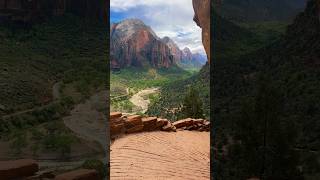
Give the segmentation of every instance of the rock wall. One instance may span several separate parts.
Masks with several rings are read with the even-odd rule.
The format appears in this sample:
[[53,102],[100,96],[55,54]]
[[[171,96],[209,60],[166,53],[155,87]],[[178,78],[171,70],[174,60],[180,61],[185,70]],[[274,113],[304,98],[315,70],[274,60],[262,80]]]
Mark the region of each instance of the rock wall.
[[19,159],[21,160],[5,161],[0,161],[0,179],[15,179],[27,177],[32,176],[39,170],[39,167],[36,161],[28,159]]
[[111,68],[122,68],[131,66],[138,67],[142,67],[148,65],[157,68],[163,67],[167,68],[175,64],[173,57],[170,52],[169,47],[165,43],[160,40],[150,27],[144,24],[141,20],[135,19],[128,19],[118,23],[112,24],[110,28],[110,50]]
[[202,28],[202,41],[208,57],[208,62],[210,63],[210,21],[210,6],[211,1],[209,0],[193,0],[193,6],[195,14],[194,16],[194,20],[197,24],[198,26]]
[[17,179],[40,180],[44,179],[67,180],[98,180],[100,179],[97,171],[96,170],[84,169],[79,169],[72,171],[63,173],[56,176],[52,171],[39,171],[39,167],[38,163],[34,160],[28,159],[18,159],[20,160],[4,161],[0,161],[0,179],[2,180],[13,179]]
[[187,130],[206,131],[210,131],[210,122],[206,120],[202,119],[195,119],[189,118],[180,120],[172,123],[166,119],[159,118],[155,117],[142,117],[139,115],[124,116],[121,112],[110,112],[110,134],[113,138],[119,135],[149,131],[158,131],[158,130],[170,132],[175,132],[178,130]]
[[67,12],[86,18],[98,19],[104,22],[107,22],[107,1],[103,0],[0,0],[0,21],[18,21],[29,22],[37,20],[44,16],[58,16],[63,15]]

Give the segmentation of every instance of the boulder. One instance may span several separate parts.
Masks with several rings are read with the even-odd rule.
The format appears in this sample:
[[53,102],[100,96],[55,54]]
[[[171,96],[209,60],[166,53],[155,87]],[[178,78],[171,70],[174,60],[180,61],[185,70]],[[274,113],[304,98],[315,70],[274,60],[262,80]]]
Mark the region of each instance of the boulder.
[[195,119],[194,122],[194,124],[203,124],[204,123],[204,119]]
[[21,160],[5,161],[0,161],[0,179],[16,179],[31,176],[35,174],[39,169],[39,167],[36,161],[35,160],[27,159],[19,159]]
[[203,125],[207,128],[210,128],[210,121],[204,121]]
[[110,122],[110,126],[113,125],[121,124],[125,122],[124,118],[120,117],[120,118],[111,119]]
[[157,117],[146,117],[148,118],[143,118],[142,121],[144,127],[143,128],[144,131],[149,131],[156,130],[157,128]]
[[98,180],[100,179],[98,174],[96,170],[83,169],[80,169],[73,171],[62,174],[55,177],[55,180]]
[[110,125],[110,133],[111,137],[113,135],[121,134],[123,131],[124,127],[124,123],[119,123],[121,124],[116,124]]
[[167,132],[172,131],[176,131],[176,127],[172,125],[173,124],[168,121],[168,123],[164,126],[162,128],[163,131],[169,131]]
[[162,119],[158,118],[156,124],[157,128],[161,128],[166,125],[168,124],[168,120],[166,119]]
[[194,125],[193,124],[193,119],[189,118],[181,120],[180,120],[173,123],[173,125],[177,128],[186,127]]
[[135,115],[127,117],[127,119],[125,121],[125,126],[128,130],[129,129],[133,127],[138,125],[142,125],[143,127],[142,121],[142,117],[139,115]]
[[130,134],[131,133],[135,133],[143,131],[144,126],[142,124],[140,125],[136,125],[133,127],[126,129],[126,133]]
[[122,113],[120,112],[111,112],[110,115],[110,120],[117,119],[115,118],[120,118],[122,115]]

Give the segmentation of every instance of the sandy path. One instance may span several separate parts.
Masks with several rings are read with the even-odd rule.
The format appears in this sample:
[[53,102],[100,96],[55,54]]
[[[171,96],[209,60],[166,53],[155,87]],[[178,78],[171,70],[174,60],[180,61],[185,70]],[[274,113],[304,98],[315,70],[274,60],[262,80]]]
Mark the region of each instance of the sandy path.
[[60,90],[62,83],[63,82],[58,82],[54,84],[52,88],[52,92],[53,100],[57,100],[60,99],[61,95],[60,94]]
[[45,108],[50,107],[53,103],[57,102],[60,98],[60,88],[62,83],[60,82],[58,82],[53,85],[52,90],[53,101],[46,105],[34,107],[30,109],[23,110],[21,111],[15,112],[11,114],[6,115],[1,118],[6,119],[16,116],[20,116],[19,115],[32,112],[37,110],[41,110]]
[[89,99],[85,103],[76,105],[74,109],[71,112],[69,116],[63,118],[65,125],[70,129],[78,136],[87,140],[99,142],[106,149],[107,138],[106,140],[106,121],[107,123],[106,117],[103,112],[101,112],[97,109],[102,108],[106,108],[106,96],[107,92],[105,90],[94,95]]
[[165,180],[169,179],[176,180],[191,180],[210,179],[210,134],[206,132],[184,131],[172,132],[173,133],[157,131],[158,132],[147,132],[129,135],[116,140],[111,146],[111,154],[110,152],[111,162],[110,174],[112,180],[128,179],[132,180],[141,179],[158,179]]
[[148,110],[148,105],[150,104],[150,100],[148,99],[144,99],[143,97],[159,92],[157,91],[160,89],[156,88],[150,88],[142,90],[135,94],[129,99],[130,101],[131,102],[136,106],[140,107],[142,110],[141,112],[144,113]]

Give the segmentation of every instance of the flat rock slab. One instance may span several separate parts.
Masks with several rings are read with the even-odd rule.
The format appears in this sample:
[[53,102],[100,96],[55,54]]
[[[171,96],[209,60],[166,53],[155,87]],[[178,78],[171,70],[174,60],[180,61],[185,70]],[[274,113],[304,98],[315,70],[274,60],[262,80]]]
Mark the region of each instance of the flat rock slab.
[[98,174],[96,170],[82,169],[78,169],[80,170],[77,170],[69,172],[56,176],[55,180],[99,180]]
[[110,115],[110,119],[114,119],[119,118],[123,115],[122,114],[121,112],[111,112]]
[[0,161],[0,179],[10,179],[26,177],[34,175],[39,169],[39,167],[35,160],[27,159],[20,159],[22,160],[4,161]]
[[210,132],[184,131],[172,132],[154,131],[152,132],[144,132],[135,134],[131,134],[115,140],[111,147],[111,151],[110,156],[111,160],[110,175],[110,179],[115,180],[137,180],[144,179],[148,180],[161,179],[184,180],[195,179],[199,180],[210,179]]
[[144,127],[143,127],[144,129],[142,130],[147,131],[157,130],[157,117],[148,117],[146,118],[142,118],[142,120]]
[[142,122],[142,117],[138,115],[135,115],[127,117],[127,119],[125,121],[125,127],[128,129],[133,127],[137,125],[143,125]]
[[185,127],[186,125],[186,127],[189,126],[193,125],[193,119],[189,118],[181,120],[180,120],[173,123],[172,124],[177,128]]

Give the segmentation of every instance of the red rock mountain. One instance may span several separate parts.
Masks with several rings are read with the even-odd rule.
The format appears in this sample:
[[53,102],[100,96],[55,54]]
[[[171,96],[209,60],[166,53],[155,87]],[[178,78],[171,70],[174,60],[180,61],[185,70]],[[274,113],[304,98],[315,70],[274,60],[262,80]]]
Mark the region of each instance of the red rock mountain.
[[174,58],[175,62],[179,62],[181,61],[183,57],[183,53],[177,45],[173,40],[166,36],[167,37],[162,38],[162,42],[163,42],[169,47],[170,51]]
[[120,68],[132,66],[139,67],[152,67],[159,68],[163,67],[167,68],[171,66],[175,65],[174,57],[170,52],[169,48],[153,31],[150,27],[144,24],[141,20],[135,19],[128,19],[111,25],[110,36],[110,48],[111,68]]
[[184,68],[193,66],[200,67],[204,64],[203,61],[203,56],[199,56],[198,54],[193,55],[189,48],[185,48],[184,50],[180,50],[176,43],[171,39],[169,37],[159,38],[151,28],[143,23],[141,20],[135,19],[128,19],[122,21],[118,23],[112,24],[110,28],[110,46],[111,68],[122,68],[131,66],[140,67],[154,67],[159,68],[163,67],[168,68],[168,67],[177,65]]
[[206,55],[203,55],[199,53],[194,53],[194,55],[188,47],[186,47],[182,50],[179,49],[179,48],[173,40],[168,37],[161,38],[163,39],[161,40],[169,47],[170,51],[174,58],[174,60],[178,65],[179,66],[183,68],[194,67],[201,67],[205,64],[207,60]]
[[191,62],[193,59],[193,55],[191,51],[188,47],[185,47],[183,50],[183,57],[182,58],[184,59],[181,59],[185,62]]

